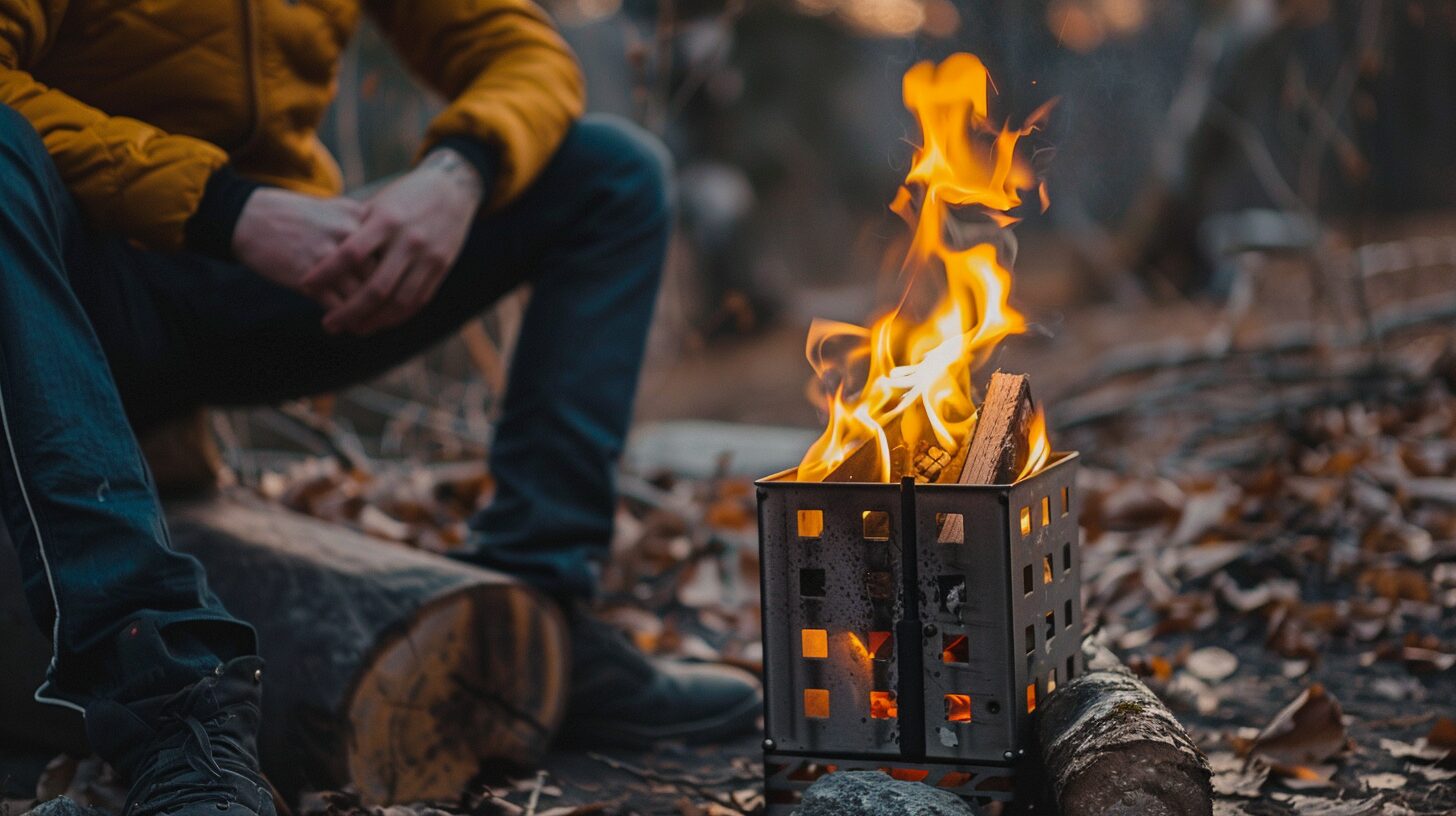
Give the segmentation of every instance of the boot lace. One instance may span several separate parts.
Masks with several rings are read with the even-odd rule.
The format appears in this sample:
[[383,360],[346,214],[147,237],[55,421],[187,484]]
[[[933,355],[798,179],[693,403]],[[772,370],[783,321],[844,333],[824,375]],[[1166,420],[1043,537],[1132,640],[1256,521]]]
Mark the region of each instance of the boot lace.
[[158,730],[158,747],[149,763],[136,777],[123,812],[124,816],[159,816],[190,805],[213,803],[218,810],[226,810],[237,801],[236,790],[219,761],[235,760],[244,765],[245,750],[220,727],[231,716],[224,710],[203,719],[195,715],[210,684],[202,682],[190,688],[179,704],[163,713]]

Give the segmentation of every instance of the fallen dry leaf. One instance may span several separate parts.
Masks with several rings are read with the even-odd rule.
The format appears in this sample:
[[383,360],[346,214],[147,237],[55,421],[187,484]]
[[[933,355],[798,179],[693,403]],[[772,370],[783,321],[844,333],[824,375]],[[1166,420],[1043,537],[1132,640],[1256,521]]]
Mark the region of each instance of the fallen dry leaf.
[[1456,770],[1448,770],[1434,766],[1407,766],[1407,770],[1431,782],[1445,782],[1456,778]]
[[1378,796],[1370,799],[1356,800],[1341,800],[1290,794],[1275,794],[1275,798],[1287,804],[1297,816],[1381,816],[1383,812],[1382,798]]
[[[1339,702],[1318,683],[1314,683],[1274,717],[1249,745],[1248,755],[1264,757],[1277,767],[1308,768],[1346,751],[1350,747]],[[1308,778],[1306,774],[1296,773],[1301,778]]]
[[1372,790],[1396,790],[1404,788],[1408,781],[1407,777],[1400,774],[1388,773],[1364,774],[1359,776],[1361,783],[1366,787]]
[[1238,657],[1226,650],[1216,647],[1207,647],[1196,650],[1189,654],[1185,664],[1187,671],[1202,680],[1212,683],[1217,683],[1233,675],[1239,665]]
[[1213,773],[1212,784],[1214,792],[1218,795],[1253,799],[1259,797],[1270,773],[1270,766],[1261,760],[1246,761],[1227,751],[1209,753],[1207,757]]
[[1450,750],[1456,750],[1456,720],[1445,717],[1439,717],[1433,725],[1425,739],[1429,745]]
[[1450,753],[1449,749],[1430,746],[1424,738],[1419,739],[1414,743],[1408,743],[1393,739],[1381,738],[1379,742],[1380,747],[1395,758],[1404,759],[1418,759],[1428,761],[1438,761],[1443,759]]

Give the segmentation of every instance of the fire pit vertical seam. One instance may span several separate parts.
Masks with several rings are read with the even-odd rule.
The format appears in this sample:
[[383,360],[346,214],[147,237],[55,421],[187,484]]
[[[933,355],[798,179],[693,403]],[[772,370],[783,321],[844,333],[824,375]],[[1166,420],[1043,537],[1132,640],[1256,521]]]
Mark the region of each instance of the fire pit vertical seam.
[[901,575],[901,616],[896,626],[899,668],[897,696],[899,703],[900,753],[906,760],[919,761],[925,758],[925,706],[923,658],[921,645],[925,636],[921,622],[923,617],[918,564],[919,555],[917,529],[918,521],[915,498],[915,480],[906,476],[901,482],[900,553]]

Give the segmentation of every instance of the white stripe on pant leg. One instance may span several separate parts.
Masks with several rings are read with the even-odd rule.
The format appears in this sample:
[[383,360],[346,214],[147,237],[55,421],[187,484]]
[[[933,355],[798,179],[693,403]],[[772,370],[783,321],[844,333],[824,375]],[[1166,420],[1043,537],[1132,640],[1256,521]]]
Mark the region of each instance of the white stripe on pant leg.
[[[57,665],[60,634],[60,601],[45,548],[41,529],[26,489],[7,415],[3,390],[0,390],[0,427],[3,431],[22,499],[30,519],[37,541],[37,545],[53,601],[54,613],[53,619],[52,654],[50,669],[47,673],[48,677]],[[73,709],[84,714],[84,708],[72,702],[58,698],[42,696],[41,691],[49,683],[48,678],[34,694],[34,699],[39,702],[57,705]]]

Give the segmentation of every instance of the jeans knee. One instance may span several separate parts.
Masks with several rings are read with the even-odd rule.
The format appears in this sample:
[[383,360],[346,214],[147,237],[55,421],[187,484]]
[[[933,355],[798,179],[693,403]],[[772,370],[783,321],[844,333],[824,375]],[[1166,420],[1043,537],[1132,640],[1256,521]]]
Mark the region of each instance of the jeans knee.
[[592,180],[603,185],[603,190],[621,209],[622,216],[633,223],[655,226],[665,233],[670,226],[673,208],[672,169],[671,155],[659,139],[633,123],[617,117],[589,114],[577,124],[570,139],[580,158],[589,165],[579,178]]

